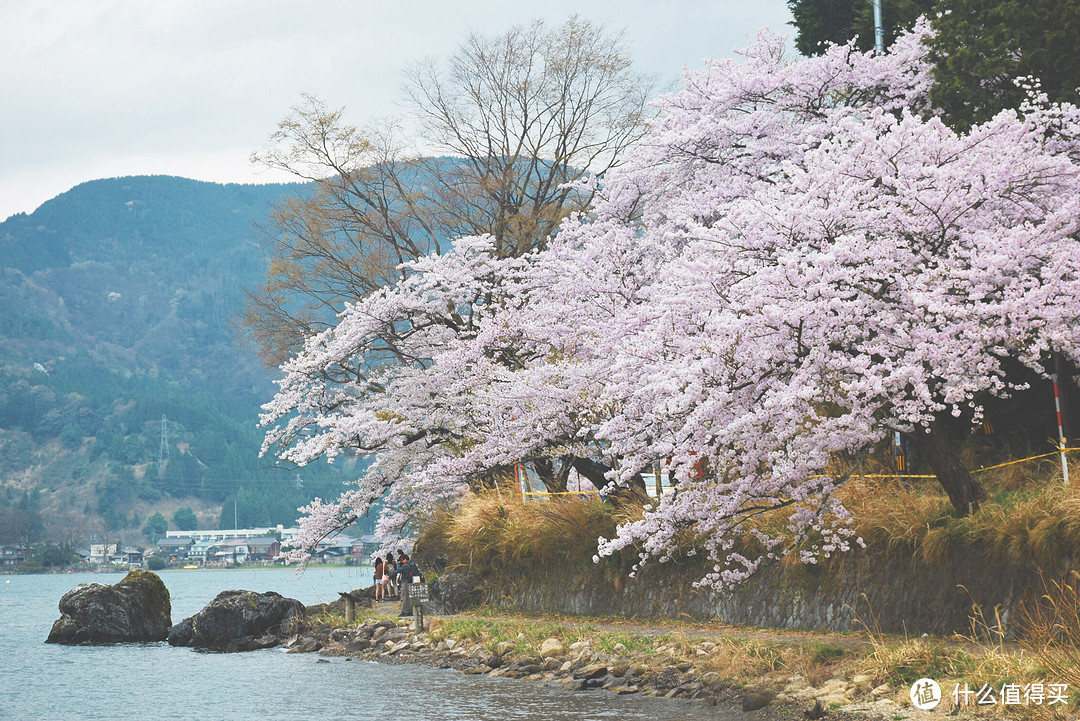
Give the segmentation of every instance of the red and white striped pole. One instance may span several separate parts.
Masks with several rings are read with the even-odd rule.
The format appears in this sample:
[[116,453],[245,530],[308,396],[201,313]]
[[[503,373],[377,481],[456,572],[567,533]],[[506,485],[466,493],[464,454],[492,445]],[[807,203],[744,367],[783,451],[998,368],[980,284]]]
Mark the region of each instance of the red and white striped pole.
[[1057,374],[1052,374],[1051,378],[1053,386],[1058,432],[1059,447],[1063,474],[1064,485],[1069,485],[1069,476],[1065,448],[1066,441],[1063,430],[1061,408],[1058,384],[1057,382],[1058,378]]

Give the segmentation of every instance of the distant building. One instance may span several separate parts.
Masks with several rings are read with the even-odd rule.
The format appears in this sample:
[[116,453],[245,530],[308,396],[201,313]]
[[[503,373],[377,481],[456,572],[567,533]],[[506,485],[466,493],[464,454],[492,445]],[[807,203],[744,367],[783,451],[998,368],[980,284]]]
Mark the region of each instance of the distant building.
[[160,557],[168,563],[186,561],[189,556],[193,542],[190,537],[183,537],[181,538],[166,538],[159,541],[157,545],[157,552]]
[[167,531],[166,538],[189,538],[193,541],[202,541],[206,540],[221,541],[232,539],[274,535],[280,535],[282,544],[288,545],[299,531],[298,527],[286,528],[279,524],[275,527],[240,529],[229,529],[186,531]]
[[19,546],[10,544],[2,544],[0,547],[0,569],[10,570],[18,566],[24,559],[22,551]]
[[217,540],[197,540],[192,543],[188,553],[188,560],[193,563],[200,565],[205,564],[207,560],[207,556],[210,550],[215,544]]
[[109,562],[113,564],[124,565],[134,568],[142,567],[144,558],[143,552],[135,548],[130,547],[126,547],[118,552],[115,552],[109,556]]
[[215,543],[207,552],[206,563],[217,565],[242,564],[249,561],[248,538],[232,538]]
[[90,548],[89,562],[94,564],[103,565],[110,562],[110,558],[118,552],[118,544],[95,544],[91,543]]
[[337,536],[337,537],[319,542],[312,553],[313,557],[324,562],[350,557],[356,559],[364,559],[366,545],[362,539],[345,536]]
[[376,536],[372,534],[359,536],[359,549],[360,557],[368,561],[378,551],[382,544],[381,540]]
[[274,536],[261,536],[246,539],[247,543],[249,556],[252,561],[262,562],[267,561],[272,561],[281,553],[281,544]]
[[[193,543],[191,556],[194,560],[197,549],[207,565],[222,565],[256,563],[261,564],[271,564],[281,551],[281,544],[274,536],[257,536],[244,538],[234,538],[216,542],[207,541]],[[208,544],[205,549],[201,548],[201,544]]]

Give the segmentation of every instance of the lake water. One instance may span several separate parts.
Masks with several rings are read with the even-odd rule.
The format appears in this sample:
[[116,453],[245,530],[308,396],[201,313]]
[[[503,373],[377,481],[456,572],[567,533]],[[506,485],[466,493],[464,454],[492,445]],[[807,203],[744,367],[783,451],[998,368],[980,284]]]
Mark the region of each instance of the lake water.
[[[427,719],[505,719],[512,721],[611,719],[638,721],[725,719],[732,721],[748,717],[681,702],[596,691],[572,692],[531,681],[464,675],[456,671],[332,658],[321,664],[316,654],[285,654],[280,648],[237,654],[202,653],[161,643],[86,647],[70,647],[43,643],[53,622],[59,617],[57,604],[61,596],[80,582],[116,583],[121,574],[0,576],[0,719],[45,719],[49,720],[100,719],[133,721],[147,719],[265,721],[269,719],[407,721]],[[299,578],[289,569],[198,571],[165,571],[160,574],[171,594],[173,623],[199,611],[223,589],[273,590],[308,604],[337,600],[337,592],[369,584],[370,568],[312,569]]]

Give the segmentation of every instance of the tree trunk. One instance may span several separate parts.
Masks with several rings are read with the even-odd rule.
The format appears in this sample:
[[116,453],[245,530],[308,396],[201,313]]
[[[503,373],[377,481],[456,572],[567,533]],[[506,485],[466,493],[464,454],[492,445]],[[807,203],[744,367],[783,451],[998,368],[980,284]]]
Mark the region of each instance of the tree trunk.
[[545,485],[548,492],[555,493],[565,492],[567,489],[567,474],[561,472],[562,469],[556,471],[554,463],[547,459],[535,459],[533,464],[538,474]]
[[923,455],[929,463],[939,482],[948,495],[953,506],[963,515],[967,515],[977,510],[983,501],[987,499],[986,492],[980,483],[974,478],[954,451],[948,437],[940,422],[935,420],[925,432],[918,430],[913,434],[915,441]]
[[[573,460],[572,467],[599,489],[608,484],[609,480],[604,475],[610,468],[591,459],[578,457]],[[637,474],[630,482],[628,486],[615,488],[605,496],[609,498],[632,498],[637,500],[648,499],[645,483],[641,475]]]
[[601,464],[587,458],[575,457],[572,462],[572,466],[577,472],[588,480],[598,489],[604,488],[610,481],[604,475],[609,469]]

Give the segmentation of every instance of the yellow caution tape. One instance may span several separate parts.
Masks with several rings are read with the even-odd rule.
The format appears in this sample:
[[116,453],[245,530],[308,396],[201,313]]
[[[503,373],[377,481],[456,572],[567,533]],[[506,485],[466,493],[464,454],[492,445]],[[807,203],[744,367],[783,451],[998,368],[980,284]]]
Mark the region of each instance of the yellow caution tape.
[[548,496],[571,495],[598,494],[601,492],[597,490],[582,490],[580,491],[550,492],[534,492],[530,491],[521,493],[522,496]]
[[1062,453],[1080,450],[1080,448],[1059,448],[1052,452],[1031,457],[1007,462],[987,467],[981,467],[974,472],[976,473],[1003,467],[1032,460],[1060,455]]
[[[1060,453],[1080,451],[1080,448],[1059,447],[1052,452],[1006,462],[990,466],[982,467],[972,471],[972,473],[979,473],[1025,462],[1059,455]],[[932,479],[937,478],[936,474],[905,474],[888,473],[884,474],[862,474],[850,476],[853,478],[876,479],[900,479],[904,478],[915,479]],[[602,493],[597,490],[582,490],[580,491],[550,492],[522,492],[521,496],[550,496],[573,495],[593,495]],[[667,488],[674,488],[672,485]]]

